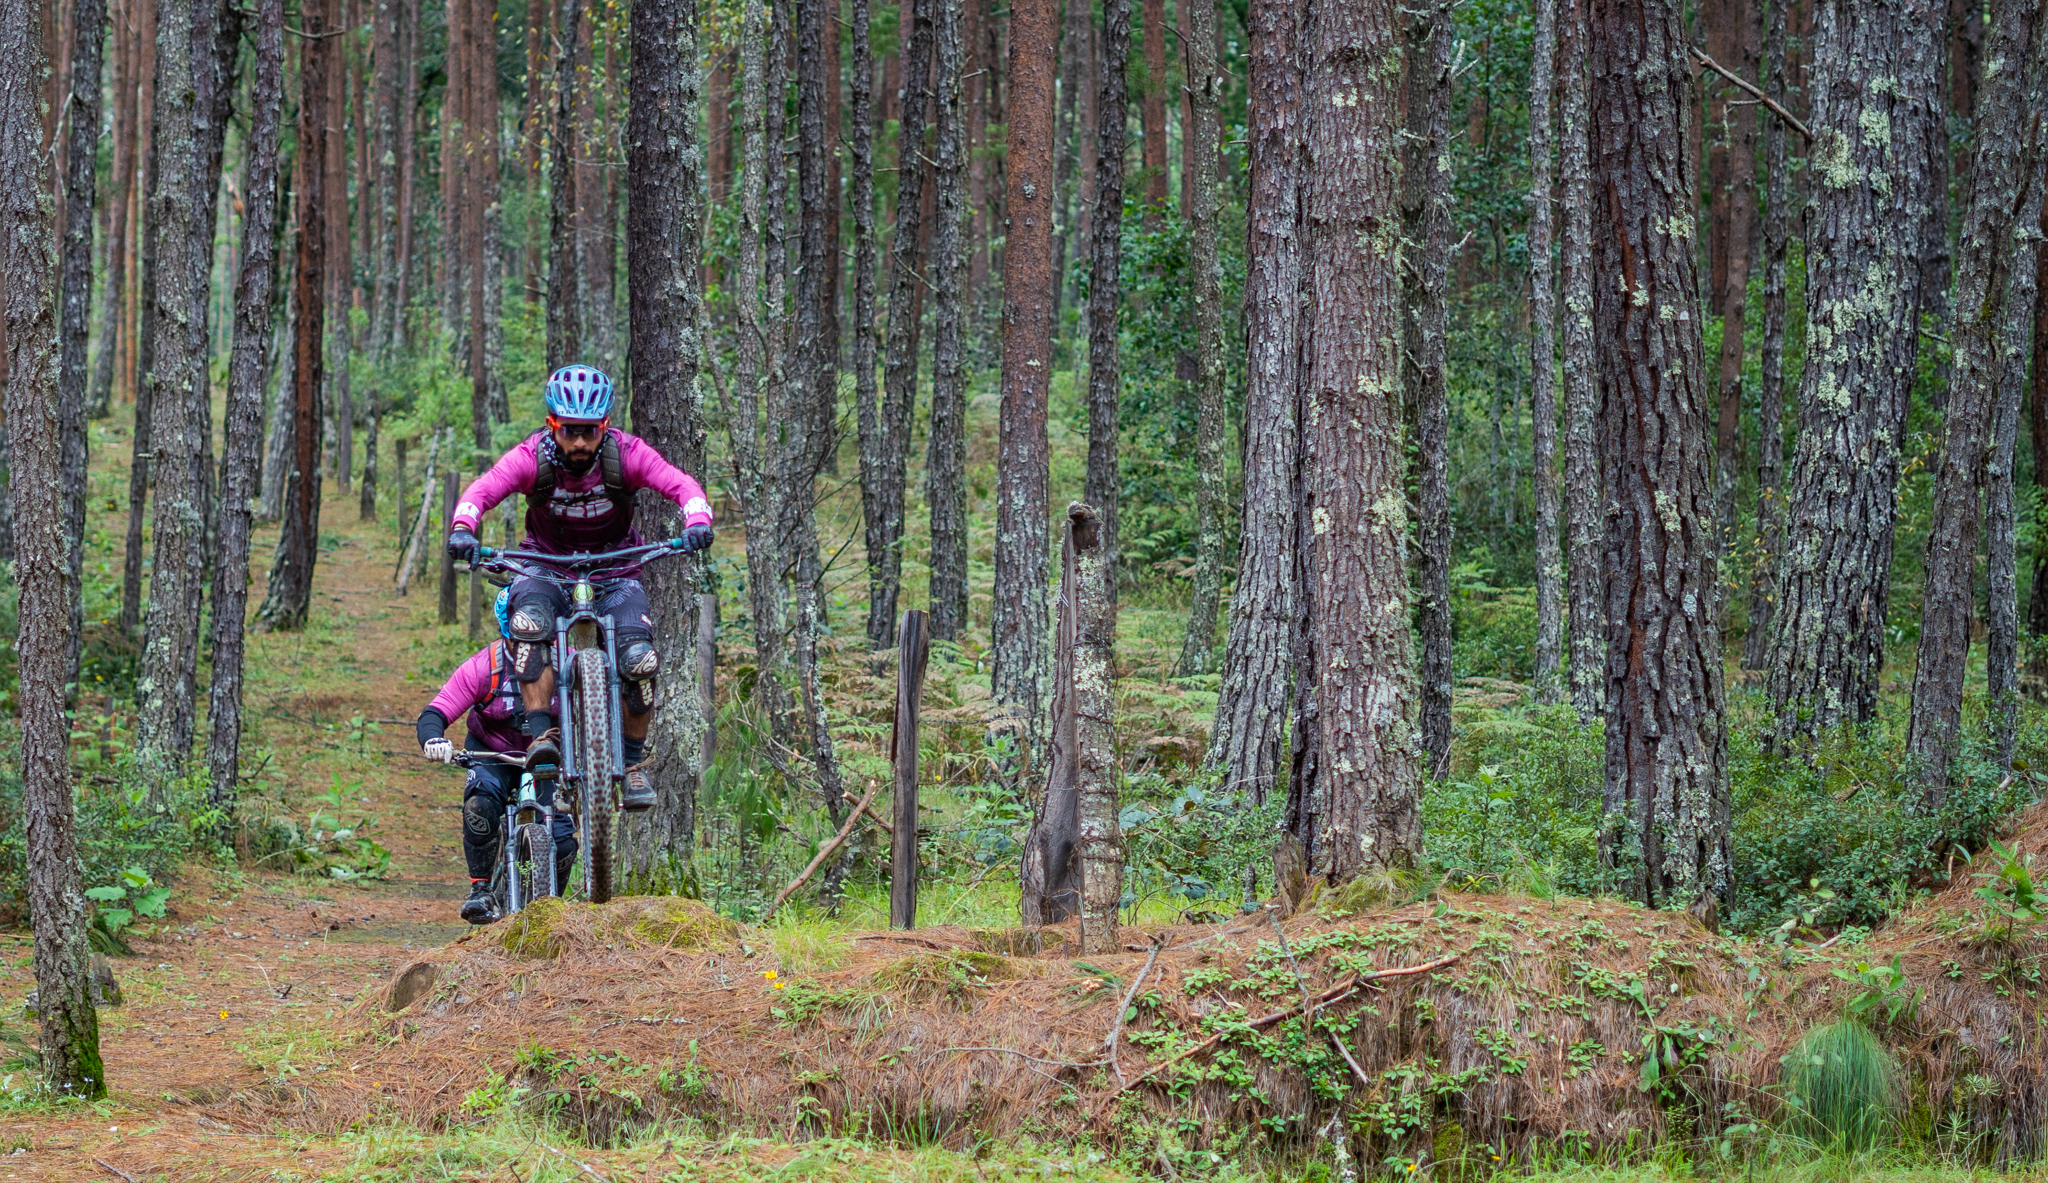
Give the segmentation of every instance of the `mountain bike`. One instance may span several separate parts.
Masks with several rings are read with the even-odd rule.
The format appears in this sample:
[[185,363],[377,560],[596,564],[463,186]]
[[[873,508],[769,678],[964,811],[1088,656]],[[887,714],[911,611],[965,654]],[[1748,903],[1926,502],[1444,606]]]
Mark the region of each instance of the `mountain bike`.
[[606,903],[614,893],[615,828],[625,777],[622,725],[623,715],[614,618],[596,611],[597,586],[625,577],[627,572],[656,558],[687,553],[682,538],[594,554],[563,554],[478,547],[475,569],[550,582],[568,590],[569,615],[556,617],[553,668],[556,672],[554,712],[560,726],[561,772],[556,795],[583,821],[583,887],[586,900]]
[[508,918],[541,897],[561,894],[563,885],[558,882],[553,833],[556,809],[539,799],[531,773],[525,772],[525,754],[456,749],[452,763],[467,768],[489,760],[522,768],[518,792],[508,803],[500,834],[500,848],[490,885],[501,918]]

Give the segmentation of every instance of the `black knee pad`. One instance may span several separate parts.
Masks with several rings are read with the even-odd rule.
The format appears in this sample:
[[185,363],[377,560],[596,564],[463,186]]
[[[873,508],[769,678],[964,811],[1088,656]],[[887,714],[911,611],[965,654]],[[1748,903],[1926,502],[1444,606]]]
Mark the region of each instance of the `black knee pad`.
[[622,682],[622,699],[629,712],[635,715],[646,714],[650,705],[649,693],[660,664],[658,650],[648,638],[639,636],[621,638],[619,663]]
[[511,675],[521,682],[534,680],[549,663],[552,656],[554,624],[550,607],[543,599],[523,599],[512,603],[509,614],[511,663]]
[[498,787],[473,771],[465,789],[462,808],[465,838],[477,842],[488,842],[497,838],[507,802],[499,795]]

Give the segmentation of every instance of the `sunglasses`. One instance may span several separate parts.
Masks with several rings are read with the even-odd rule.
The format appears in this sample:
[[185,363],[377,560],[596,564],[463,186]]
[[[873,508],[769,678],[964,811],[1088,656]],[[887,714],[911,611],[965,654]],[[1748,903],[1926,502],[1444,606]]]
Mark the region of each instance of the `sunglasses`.
[[599,439],[608,427],[608,418],[595,422],[572,422],[566,423],[551,415],[547,420],[550,429],[569,440]]

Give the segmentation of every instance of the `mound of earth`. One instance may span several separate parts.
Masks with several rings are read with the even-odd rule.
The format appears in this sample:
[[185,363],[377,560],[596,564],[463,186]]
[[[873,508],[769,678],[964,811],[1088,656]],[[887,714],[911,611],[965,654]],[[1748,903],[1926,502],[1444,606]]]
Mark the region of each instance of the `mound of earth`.
[[[553,1113],[599,1144],[647,1122],[687,1117],[711,1132],[852,1134],[964,1145],[983,1138],[1096,1139],[1108,1145],[1171,1136],[1224,1151],[1258,1142],[1301,1149],[1349,1124],[1357,1154],[1419,1162],[1511,1158],[1535,1142],[1617,1154],[1654,1144],[1676,1125],[1696,1136],[1782,1116],[1784,1060],[1804,1033],[1855,1012],[1878,1030],[1908,1087],[1898,1117],[1923,1132],[1972,1138],[1979,1152],[2005,1158],[2040,1154],[2045,1119],[2038,967],[2045,944],[2028,923],[2009,924],[1962,873],[1953,887],[1857,945],[1789,946],[1710,933],[1688,916],[1604,900],[1448,894],[1396,907],[1343,891],[1283,925],[1266,913],[1225,924],[1125,928],[1118,956],[1066,957],[1072,930],[976,931],[953,927],[852,935],[839,946],[783,960],[774,932],[740,929],[689,900],[629,898],[598,907],[549,901],[512,923],[471,934],[394,975],[392,989],[338,1018],[336,1070],[217,1109],[323,1132],[382,1117],[435,1128],[513,1106]],[[2021,848],[2048,849],[2048,812],[2027,816]]]

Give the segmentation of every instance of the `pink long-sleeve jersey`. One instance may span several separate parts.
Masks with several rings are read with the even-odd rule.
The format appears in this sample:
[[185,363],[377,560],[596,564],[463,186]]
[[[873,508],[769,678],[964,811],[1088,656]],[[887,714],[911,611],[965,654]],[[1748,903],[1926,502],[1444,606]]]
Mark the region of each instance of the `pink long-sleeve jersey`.
[[502,642],[493,642],[463,661],[428,706],[450,723],[467,713],[466,725],[473,745],[499,752],[523,751],[527,743],[518,725],[516,685],[505,680]]
[[[633,523],[631,500],[616,505],[604,487],[601,463],[594,463],[580,476],[557,463],[555,486],[547,503],[528,507],[526,547],[551,553],[600,552],[643,542]],[[709,525],[714,518],[703,489],[696,479],[667,462],[650,444],[630,434],[611,428],[618,445],[623,479],[628,491],[651,488],[683,509],[686,526]],[[462,493],[452,526],[477,531],[484,515],[508,497],[528,495],[535,486],[540,448],[547,436],[543,430],[511,449]]]

